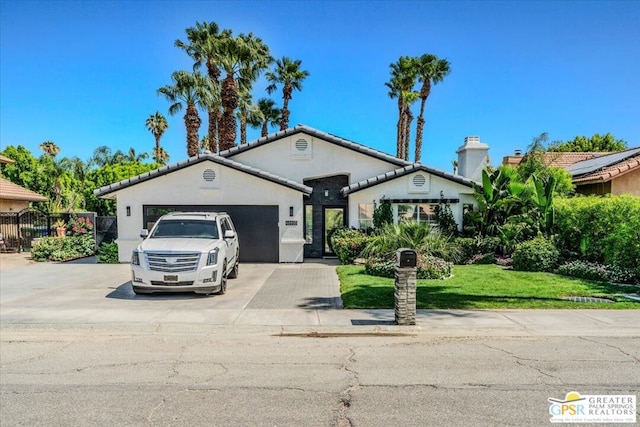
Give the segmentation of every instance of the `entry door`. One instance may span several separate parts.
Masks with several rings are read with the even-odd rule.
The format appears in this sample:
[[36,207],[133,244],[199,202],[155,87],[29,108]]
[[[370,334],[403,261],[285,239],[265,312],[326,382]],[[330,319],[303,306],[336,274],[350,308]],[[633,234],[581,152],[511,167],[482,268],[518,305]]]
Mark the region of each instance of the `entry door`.
[[329,232],[335,228],[343,227],[346,224],[345,219],[345,207],[323,207],[323,252],[324,256],[335,256],[335,253],[330,249],[328,236]]

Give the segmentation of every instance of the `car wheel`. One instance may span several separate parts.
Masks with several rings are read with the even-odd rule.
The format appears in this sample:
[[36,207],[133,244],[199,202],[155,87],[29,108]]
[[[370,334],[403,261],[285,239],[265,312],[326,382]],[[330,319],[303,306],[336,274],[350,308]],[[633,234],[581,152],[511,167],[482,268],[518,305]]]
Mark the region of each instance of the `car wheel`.
[[219,291],[215,293],[218,295],[223,295],[226,293],[227,285],[227,267],[226,260],[223,265],[222,272],[221,282]]
[[234,279],[238,277],[239,271],[239,264],[240,263],[236,262],[228,277],[231,279]]

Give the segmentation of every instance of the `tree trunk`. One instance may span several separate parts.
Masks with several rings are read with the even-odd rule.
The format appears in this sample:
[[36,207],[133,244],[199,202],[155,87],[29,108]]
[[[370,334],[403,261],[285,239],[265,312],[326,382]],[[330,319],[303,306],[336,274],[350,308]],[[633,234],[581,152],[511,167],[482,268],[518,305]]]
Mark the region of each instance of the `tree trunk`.
[[262,137],[266,137],[268,134],[268,120],[265,120],[262,125],[261,134]]
[[280,130],[286,130],[289,126],[289,121],[290,113],[288,107],[288,103],[292,96],[292,88],[289,84],[285,84],[283,88],[283,100],[282,115],[280,125]]
[[237,128],[237,124],[235,119],[234,112],[238,105],[238,100],[237,87],[233,75],[229,74],[222,82],[221,95],[221,100],[223,108],[222,123],[222,131],[220,141],[220,151],[226,150],[235,146]]
[[413,114],[408,106],[405,110],[406,117],[405,122],[404,150],[403,151],[404,156],[404,160],[408,160],[409,156],[410,134],[410,130],[411,124],[413,120]]
[[397,126],[396,157],[401,158],[403,157],[402,152],[403,145],[402,141],[403,141],[402,137],[403,133],[403,114],[402,101],[400,97],[398,100],[398,119]]
[[217,108],[215,109],[208,109],[208,145],[207,149],[213,153],[217,153],[218,140],[217,139],[218,133],[217,112]]
[[184,117],[187,134],[187,153],[188,157],[192,157],[197,155],[199,151],[199,144],[198,131],[201,124],[201,119],[200,119],[196,108],[194,104],[189,104],[187,107],[186,113]]
[[423,131],[425,122],[424,115],[424,111],[426,102],[426,98],[425,94],[428,96],[429,91],[424,88],[429,86],[427,86],[426,82],[423,86],[421,93],[421,102],[419,115],[417,121],[416,141],[415,148],[415,162],[419,162],[421,158],[421,154],[423,135]]
[[240,144],[246,144],[247,140],[247,125],[246,116],[243,115],[240,119]]
[[416,142],[415,143],[415,157],[414,162],[420,162],[421,158],[421,154],[423,134],[423,130],[425,121],[423,117],[419,116],[417,120]]

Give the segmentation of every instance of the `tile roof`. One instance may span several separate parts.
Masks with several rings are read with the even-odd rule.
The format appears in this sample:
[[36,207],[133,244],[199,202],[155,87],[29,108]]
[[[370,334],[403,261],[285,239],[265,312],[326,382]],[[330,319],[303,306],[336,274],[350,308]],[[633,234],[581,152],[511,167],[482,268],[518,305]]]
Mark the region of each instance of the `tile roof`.
[[544,160],[546,165],[566,169],[570,166],[576,163],[595,158],[605,156],[611,154],[610,152],[546,152],[544,155]]
[[4,163],[11,164],[16,162],[12,159],[7,157],[0,154],[0,163]]
[[48,200],[47,198],[41,195],[16,184],[3,178],[0,178],[0,199],[13,200],[29,201],[38,202],[43,202]]
[[473,180],[450,174],[441,170],[428,167],[419,163],[415,163],[377,176],[372,178],[354,183],[341,189],[341,193],[345,196],[352,193],[383,183],[408,174],[420,171],[441,177],[445,179],[459,183],[468,187],[472,187]]
[[640,168],[640,147],[610,154],[576,163],[567,168],[567,171],[571,173],[573,178],[573,182],[577,184],[583,184],[599,182],[606,182],[611,180],[618,176]]
[[405,166],[412,163],[388,154],[325,132],[318,130],[308,126],[299,124],[292,128],[277,132],[236,147],[220,152],[219,156],[226,157],[230,157],[243,152],[298,133],[304,133],[324,140],[342,147],[389,162],[398,166]]
[[93,190],[96,196],[103,197],[117,191],[163,175],[165,175],[204,161],[209,161],[276,183],[293,189],[301,192],[307,195],[311,194],[312,188],[292,180],[275,175],[259,169],[255,168],[209,153],[203,153],[174,164],[165,166],[155,170],[112,184]]

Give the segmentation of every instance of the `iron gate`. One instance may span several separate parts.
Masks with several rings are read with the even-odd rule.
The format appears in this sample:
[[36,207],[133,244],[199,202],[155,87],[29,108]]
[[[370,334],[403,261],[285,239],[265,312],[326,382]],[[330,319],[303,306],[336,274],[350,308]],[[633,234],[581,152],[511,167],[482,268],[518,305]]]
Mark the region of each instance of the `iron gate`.
[[71,216],[86,217],[95,223],[95,213],[79,213],[71,214],[67,213],[49,214],[43,213],[36,210],[26,209],[19,212],[4,212],[0,213],[0,251],[5,252],[11,252],[30,251],[34,240],[41,237],[56,236],[57,234],[53,225],[59,219],[68,222]]

